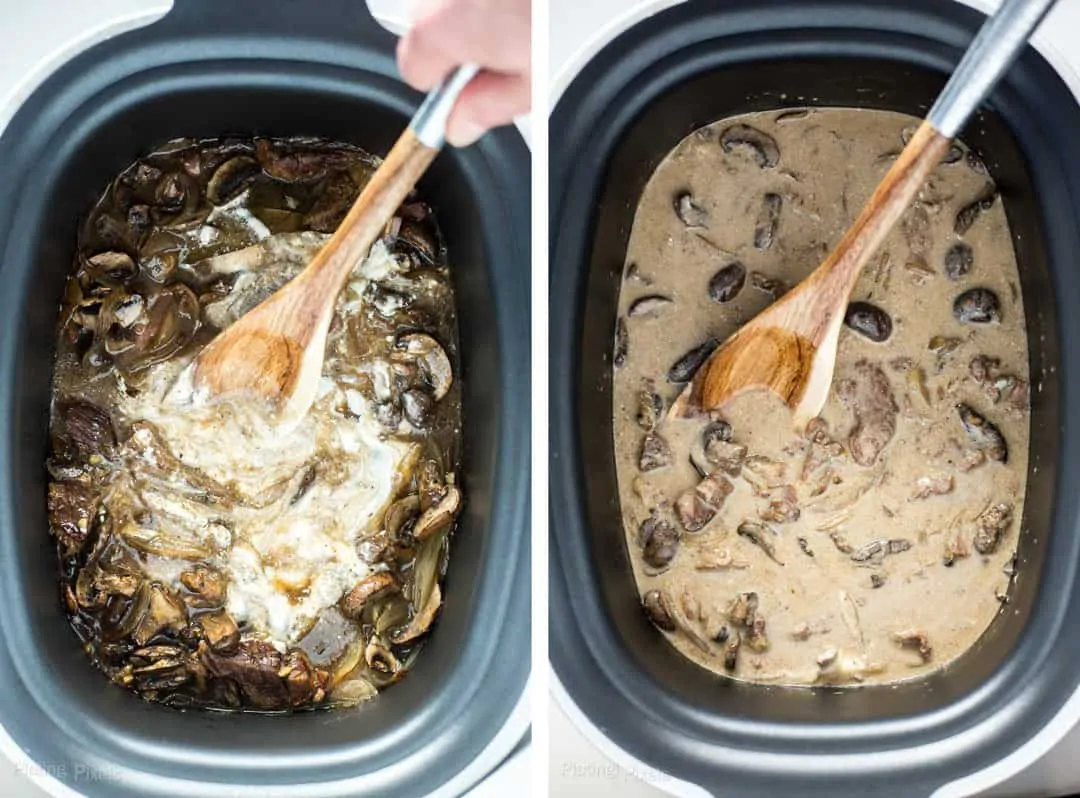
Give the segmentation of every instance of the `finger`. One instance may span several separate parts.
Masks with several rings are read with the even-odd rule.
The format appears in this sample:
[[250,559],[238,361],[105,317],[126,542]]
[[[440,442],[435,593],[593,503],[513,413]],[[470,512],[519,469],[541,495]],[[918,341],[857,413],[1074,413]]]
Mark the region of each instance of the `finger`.
[[490,70],[509,73],[523,72],[528,68],[530,56],[529,13],[516,10],[518,4],[492,0],[464,4],[443,0],[424,12],[398,44],[398,61],[403,78],[415,88],[425,91],[431,88],[455,67],[463,63],[473,61]]
[[514,118],[529,111],[530,107],[531,87],[528,75],[507,75],[489,72],[482,72],[468,84],[455,105],[447,125],[447,142],[454,146],[463,147],[472,144],[491,128],[512,122]]

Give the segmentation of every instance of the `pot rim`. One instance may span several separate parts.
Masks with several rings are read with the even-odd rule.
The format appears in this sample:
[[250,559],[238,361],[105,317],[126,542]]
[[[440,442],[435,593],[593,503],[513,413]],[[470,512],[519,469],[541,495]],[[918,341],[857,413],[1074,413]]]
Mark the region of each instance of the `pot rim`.
[[[932,798],[957,798],[974,795],[1000,784],[1024,770],[1048,753],[1080,722],[1080,688],[1077,688],[1048,723],[1032,737],[996,763],[942,785],[932,794]],[[620,746],[598,727],[578,705],[562,683],[549,656],[547,666],[550,692],[562,712],[597,750],[618,766],[657,789],[682,798],[703,798],[711,794],[699,785],[679,778],[647,764]],[[639,0],[635,5],[610,20],[574,51],[552,80],[549,93],[550,109],[554,109],[579,73],[608,45],[633,26],[665,10],[692,0]],[[1080,104],[1080,73],[1040,28],[1030,39],[1030,43],[1045,59],[1064,82],[1076,100]],[[988,15],[998,6],[994,0],[951,0]]]
[[[55,73],[80,54],[109,39],[153,24],[161,20],[173,9],[177,0],[162,5],[117,16],[68,40],[38,60],[6,96],[0,99],[0,136],[25,102]],[[431,798],[451,798],[465,794],[496,773],[526,736],[531,726],[531,692],[534,674],[530,668],[520,692],[502,726],[476,756],[431,794]],[[54,775],[48,764],[40,764],[10,734],[0,721],[0,755],[10,760],[19,774],[50,795],[59,798],[84,798],[84,793],[74,790]],[[527,147],[531,149],[528,120],[524,118],[515,124]],[[384,26],[389,20],[382,15],[372,15]]]

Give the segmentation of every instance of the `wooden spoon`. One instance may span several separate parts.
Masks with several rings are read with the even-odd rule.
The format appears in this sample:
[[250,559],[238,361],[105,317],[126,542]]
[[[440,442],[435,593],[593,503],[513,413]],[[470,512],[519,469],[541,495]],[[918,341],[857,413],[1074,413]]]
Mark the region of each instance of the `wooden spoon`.
[[443,146],[446,123],[459,94],[479,70],[474,64],[460,67],[431,92],[363,190],[336,232],[300,274],[216,337],[196,358],[193,379],[195,389],[216,395],[250,392],[267,400],[283,418],[298,419],[304,415],[314,399],[324,357],[327,334],[337,298],[355,267],[364,259],[390,219]]
[[687,417],[718,409],[740,394],[753,390],[770,389],[792,409],[796,429],[801,429],[822,411],[832,382],[838,340],[849,299],[863,269],[952,144],[952,140],[1010,66],[1056,0],[1005,0],[998,12],[983,26],[927,117],[883,179],[853,225],[831,254],[800,284],[741,328],[704,362],[672,407],[670,417]]

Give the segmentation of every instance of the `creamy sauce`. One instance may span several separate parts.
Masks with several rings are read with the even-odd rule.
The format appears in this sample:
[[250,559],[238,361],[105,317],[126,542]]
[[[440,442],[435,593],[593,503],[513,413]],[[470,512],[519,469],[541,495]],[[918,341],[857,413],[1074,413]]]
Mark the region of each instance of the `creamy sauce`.
[[[238,502],[227,508],[184,499],[179,476],[158,480],[150,428],[137,430],[126,445],[128,469],[124,478],[139,486],[142,500],[173,523],[158,522],[154,534],[162,548],[168,548],[174,534],[213,553],[202,560],[219,568],[229,579],[227,611],[283,651],[303,638],[323,610],[335,604],[371,570],[358,554],[357,542],[378,530],[384,513],[416,456],[414,444],[385,437],[370,402],[349,385],[350,369],[338,355],[325,360],[317,402],[298,424],[285,428],[263,404],[241,397],[205,402],[194,397],[187,358],[156,365],[147,376],[147,388],[133,397],[122,396],[119,409],[128,422],[149,421],[169,450],[187,467],[234,492]],[[283,262],[272,259],[286,246],[298,255],[290,261],[302,264],[314,256],[326,237],[300,238],[286,234],[204,263],[209,273],[221,273],[219,260],[225,259],[230,272],[240,263]],[[385,277],[398,269],[383,244],[378,244],[347,287],[348,295],[362,296],[371,273]],[[147,574],[179,588],[178,577],[185,561],[159,557],[147,562]],[[334,463],[334,480],[317,480],[296,500],[302,479],[311,463]],[[242,294],[253,282],[242,278],[221,302],[230,308],[220,319],[224,326],[236,320]],[[291,279],[294,269],[285,269],[278,277]]]
[[[841,332],[835,379],[824,411],[806,435],[793,431],[790,414],[775,396],[754,393],[737,398],[718,415],[728,426],[710,427],[710,453],[702,448],[707,419],[651,423],[656,408],[641,414],[642,396],[669,407],[685,383],[668,377],[674,363],[708,339],[722,341],[818,265],[846,231],[918,120],[887,112],[820,109],[806,112],[764,113],[721,121],[691,134],[670,153],[652,176],[637,207],[621,296],[614,390],[615,449],[624,526],[645,608],[680,652],[705,667],[744,680],[784,684],[889,682],[926,675],[970,649],[998,613],[1009,583],[1023,509],[1029,442],[1027,341],[1017,268],[1005,215],[981,162],[960,145],[940,167],[861,278],[852,299],[876,307],[870,337],[847,326]],[[997,298],[996,322],[972,323],[970,293],[962,321],[954,307],[958,297],[975,288],[989,289]],[[1004,438],[1008,457],[985,427],[965,430],[958,404],[971,425],[987,419]],[[881,311],[892,328],[883,342],[881,332]]]

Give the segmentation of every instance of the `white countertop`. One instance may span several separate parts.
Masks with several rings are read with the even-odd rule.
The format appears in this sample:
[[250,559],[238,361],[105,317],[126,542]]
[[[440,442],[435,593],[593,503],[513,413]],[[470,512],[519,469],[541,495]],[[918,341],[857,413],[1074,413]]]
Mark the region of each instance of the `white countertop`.
[[[553,699],[549,701],[550,715],[550,794],[565,798],[663,798],[663,775],[653,776],[650,783],[616,765],[587,740]],[[550,0],[550,71],[554,80],[590,39],[613,19],[627,13],[634,3],[623,0]],[[1080,792],[1080,732],[1080,727],[1072,732],[1048,754],[1025,771],[985,795],[995,798],[1052,798]],[[1080,66],[1080,0],[1061,0],[1041,30],[1079,73]]]
[[[5,47],[0,48],[0,108],[4,108],[13,97],[24,99],[32,89],[26,81],[37,83],[35,76],[48,69],[48,63],[73,43],[83,39],[88,32],[113,25],[117,19],[145,15],[158,9],[163,15],[171,5],[171,0],[39,0],[17,3],[10,0],[3,4]],[[497,770],[467,794],[467,798],[503,798],[508,795],[527,796],[531,790],[531,746],[527,738],[508,754],[498,752],[494,761],[506,756]],[[0,753],[0,798],[47,798],[48,794],[32,782],[25,768]],[[403,30],[407,4],[402,0],[367,0],[374,15],[392,30]],[[510,749],[519,738],[519,731],[493,744],[490,748]],[[515,710],[512,722],[518,730],[524,727],[518,716],[528,707],[527,689],[522,706]],[[528,117],[517,122],[527,142],[529,138]],[[0,130],[7,123],[8,117],[0,113]],[[52,770],[63,767],[63,763],[53,763]]]

